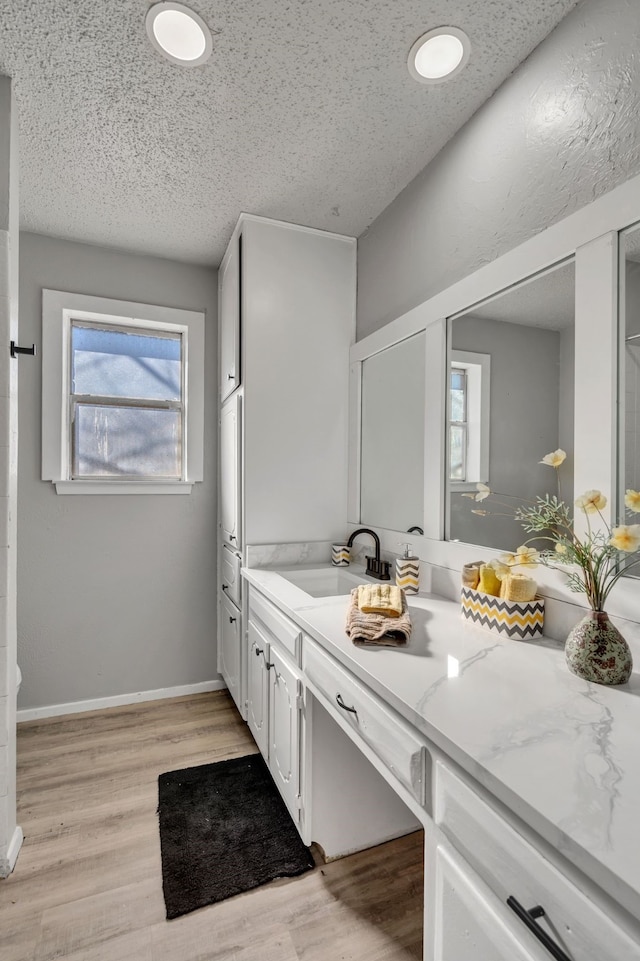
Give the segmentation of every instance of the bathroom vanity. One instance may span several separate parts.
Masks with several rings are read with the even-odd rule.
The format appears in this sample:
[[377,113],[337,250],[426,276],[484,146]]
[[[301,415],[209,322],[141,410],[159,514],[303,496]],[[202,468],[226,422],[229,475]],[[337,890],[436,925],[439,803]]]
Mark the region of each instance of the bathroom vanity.
[[424,958],[428,961],[543,961],[551,957],[576,961],[635,961],[640,958],[640,825],[637,801],[640,790],[640,767],[634,733],[640,726],[640,702],[633,691],[594,687],[567,672],[561,645],[545,640],[528,643],[505,640],[463,622],[456,602],[431,594],[409,598],[414,633],[406,649],[356,648],[345,634],[346,590],[365,579],[356,573],[304,569],[244,569],[243,576],[248,585],[248,721],[305,843],[317,842],[331,858],[422,827],[425,833],[425,909]]
[[[302,838],[334,858],[423,827],[425,842],[424,961],[640,961],[640,703],[637,676],[619,689],[590,685],[569,673],[560,642],[583,613],[560,571],[535,572],[545,600],[545,637],[529,643],[505,640],[462,621],[456,596],[463,564],[516,548],[525,538],[519,526],[471,509],[478,482],[517,500],[551,494],[555,477],[540,459],[559,446],[568,453],[562,498],[596,487],[607,494],[606,521],[621,522],[625,488],[640,488],[637,433],[640,267],[640,178],[616,189],[353,344],[354,249],[344,238],[245,216],[240,219],[221,269],[221,412],[219,669],[265,758]],[[415,630],[407,649],[356,648],[344,633],[348,591],[363,575],[328,567],[329,547],[363,526],[375,529],[387,563],[409,542],[433,591],[408,599]],[[640,650],[637,577],[622,577],[608,601],[608,610],[636,651]],[[402,384],[402,412],[389,401]]]

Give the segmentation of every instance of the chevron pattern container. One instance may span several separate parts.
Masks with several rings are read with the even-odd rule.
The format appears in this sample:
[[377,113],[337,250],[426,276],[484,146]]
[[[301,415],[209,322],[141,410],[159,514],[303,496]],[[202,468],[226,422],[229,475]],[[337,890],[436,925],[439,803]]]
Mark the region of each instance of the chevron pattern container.
[[402,589],[408,594],[417,594],[419,589],[419,558],[415,557],[402,557],[396,559],[396,585]]
[[348,566],[350,562],[350,550],[347,544],[333,544],[332,546],[331,559],[332,566]]
[[507,638],[521,640],[542,637],[544,625],[544,598],[537,596],[532,601],[526,602],[510,601],[469,588],[463,587],[461,593],[462,617],[477,625]]

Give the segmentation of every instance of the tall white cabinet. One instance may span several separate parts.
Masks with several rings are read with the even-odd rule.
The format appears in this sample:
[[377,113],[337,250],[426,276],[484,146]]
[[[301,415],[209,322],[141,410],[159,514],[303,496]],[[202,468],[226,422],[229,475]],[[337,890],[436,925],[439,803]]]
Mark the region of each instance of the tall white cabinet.
[[[241,595],[232,601],[225,586],[225,551],[244,561],[247,546],[340,539],[345,536],[347,520],[347,468],[349,348],[355,339],[356,241],[352,238],[242,214],[235,229],[219,271],[220,445],[219,518],[220,561],[218,667],[243,717],[247,718],[247,615]],[[232,630],[237,624],[237,651],[232,654]]]

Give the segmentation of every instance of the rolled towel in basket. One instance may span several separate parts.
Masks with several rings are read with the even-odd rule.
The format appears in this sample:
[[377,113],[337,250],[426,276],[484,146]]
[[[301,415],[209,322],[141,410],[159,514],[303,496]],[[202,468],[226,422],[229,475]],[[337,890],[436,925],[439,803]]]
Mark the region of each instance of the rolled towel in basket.
[[480,569],[484,562],[482,561],[476,561],[463,565],[461,577],[462,582],[462,586],[473,589],[477,589],[480,581]]
[[493,567],[487,564],[483,564],[480,569],[480,577],[478,587],[479,591],[495,596],[500,596],[501,583],[497,576],[496,572]]
[[403,590],[401,591],[402,599],[402,614],[398,617],[391,617],[381,614],[373,614],[363,613],[358,606],[358,587],[351,591],[346,623],[346,632],[356,646],[377,646],[400,647],[406,644],[411,635],[412,625]]
[[500,597],[505,600],[519,602],[526,602],[534,600],[537,590],[537,585],[536,581],[526,575],[514,573],[510,573],[503,578],[500,591]]

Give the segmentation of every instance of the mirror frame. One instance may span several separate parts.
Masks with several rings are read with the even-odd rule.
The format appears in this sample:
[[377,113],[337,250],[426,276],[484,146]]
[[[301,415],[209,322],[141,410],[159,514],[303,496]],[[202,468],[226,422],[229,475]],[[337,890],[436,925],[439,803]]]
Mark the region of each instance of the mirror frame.
[[[619,276],[619,233],[640,221],[640,174],[415,307],[353,345],[350,351],[350,404],[348,524],[358,525],[360,513],[360,391],[361,365],[365,359],[421,331],[427,332],[425,430],[434,442],[425,458],[425,536],[410,539],[414,550],[423,561],[456,572],[470,558],[469,544],[444,541],[445,483],[446,318],[466,311],[477,304],[575,256],[575,346],[574,491],[597,488],[609,493],[608,521],[617,516],[619,505],[617,466],[617,405],[619,356],[618,280]],[[640,620],[629,586],[637,588],[637,579],[620,579],[616,596],[622,599],[621,614]],[[545,568],[539,581],[557,597],[577,603],[558,573]],[[379,529],[383,548],[398,554],[399,532]],[[580,534],[581,517],[576,518],[576,530]],[[488,557],[499,553],[483,549]],[[628,599],[633,601],[631,616]]]

